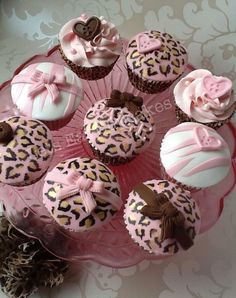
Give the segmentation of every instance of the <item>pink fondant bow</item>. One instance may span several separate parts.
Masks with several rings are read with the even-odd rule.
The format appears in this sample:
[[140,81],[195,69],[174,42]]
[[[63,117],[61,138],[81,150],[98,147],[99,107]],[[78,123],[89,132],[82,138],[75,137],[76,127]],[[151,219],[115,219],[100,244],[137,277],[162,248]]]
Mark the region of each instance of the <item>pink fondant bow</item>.
[[77,171],[73,170],[69,170],[69,172],[66,177],[60,171],[54,172],[49,172],[44,180],[50,180],[64,185],[64,187],[59,190],[56,198],[59,200],[67,199],[79,193],[82,199],[83,204],[85,207],[86,212],[90,213],[95,209],[97,205],[95,200],[92,194],[98,194],[100,198],[107,202],[111,203],[113,205],[118,209],[120,209],[122,203],[120,199],[117,195],[111,193],[105,190],[104,183],[99,181],[94,181],[90,179],[84,178],[86,177],[80,175]]
[[39,94],[45,91],[46,91],[50,94],[51,100],[52,102],[56,102],[59,96],[59,87],[61,87],[65,88],[66,86],[66,79],[65,75],[61,74],[56,74],[58,75],[44,73],[40,71],[36,70],[31,76],[32,84],[29,89],[29,96],[32,100],[33,99]]

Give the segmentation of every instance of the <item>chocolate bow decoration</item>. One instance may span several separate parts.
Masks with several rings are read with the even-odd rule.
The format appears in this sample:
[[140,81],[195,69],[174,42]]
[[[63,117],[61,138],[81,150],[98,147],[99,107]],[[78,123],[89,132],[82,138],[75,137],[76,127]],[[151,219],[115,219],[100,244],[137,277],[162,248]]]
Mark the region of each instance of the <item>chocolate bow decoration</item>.
[[108,107],[122,107],[120,108],[126,107],[134,116],[137,111],[141,110],[141,108],[143,104],[143,98],[141,97],[135,96],[132,94],[127,92],[123,92],[123,93],[117,90],[114,90],[111,92],[110,99],[107,100],[106,105]]
[[143,184],[139,184],[139,185],[135,187],[134,191],[138,193],[141,198],[145,201],[147,205],[142,208],[140,212],[144,215],[154,219],[159,219],[162,223],[162,227],[160,239],[162,241],[169,238],[175,238],[184,250],[188,249],[193,245],[193,241],[188,234],[186,230],[184,225],[185,221],[184,215],[172,204],[164,193],[157,194],[153,191],[147,186]]

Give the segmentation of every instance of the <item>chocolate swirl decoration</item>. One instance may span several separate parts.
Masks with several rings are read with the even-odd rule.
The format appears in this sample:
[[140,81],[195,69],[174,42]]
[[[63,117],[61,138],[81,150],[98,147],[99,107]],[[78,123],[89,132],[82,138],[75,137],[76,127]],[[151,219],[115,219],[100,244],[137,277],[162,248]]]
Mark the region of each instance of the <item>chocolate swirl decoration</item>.
[[162,227],[160,239],[162,241],[169,238],[175,238],[184,250],[188,249],[193,245],[193,241],[188,234],[186,230],[184,225],[185,221],[184,215],[172,204],[164,193],[157,194],[153,191],[147,186],[142,183],[134,188],[134,191],[138,193],[141,198],[145,201],[147,205],[142,208],[140,212],[144,215],[154,219],[159,219],[162,223]]
[[1,143],[5,144],[10,142],[13,138],[14,137],[14,133],[11,127],[8,123],[4,122],[0,122],[0,143]]
[[122,107],[120,108],[126,107],[134,116],[136,112],[141,110],[143,103],[143,98],[141,97],[135,96],[132,94],[127,92],[123,92],[123,93],[118,90],[114,90],[116,89],[112,90],[110,97],[110,99],[107,99],[106,106],[109,107]]

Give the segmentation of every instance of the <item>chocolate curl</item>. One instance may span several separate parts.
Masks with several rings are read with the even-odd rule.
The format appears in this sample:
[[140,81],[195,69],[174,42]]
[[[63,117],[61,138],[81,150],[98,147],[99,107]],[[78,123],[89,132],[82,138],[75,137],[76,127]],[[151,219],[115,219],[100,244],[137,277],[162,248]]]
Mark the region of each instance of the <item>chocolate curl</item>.
[[190,237],[186,231],[184,226],[185,220],[184,215],[174,206],[172,204],[168,199],[164,193],[157,194],[153,191],[147,186],[142,183],[135,187],[134,191],[138,193],[141,198],[145,201],[147,205],[142,208],[140,212],[144,215],[154,219],[159,219],[162,223],[162,227],[160,239],[162,241],[169,238],[175,238],[179,243],[184,250],[188,249],[193,245],[193,241]]
[[142,97],[137,97],[132,94],[127,92],[123,92],[123,93],[118,90],[114,90],[116,89],[112,90],[110,97],[111,98],[107,100],[106,105],[108,107],[122,107],[120,108],[126,107],[134,116],[136,112],[140,110],[143,104],[143,101]]

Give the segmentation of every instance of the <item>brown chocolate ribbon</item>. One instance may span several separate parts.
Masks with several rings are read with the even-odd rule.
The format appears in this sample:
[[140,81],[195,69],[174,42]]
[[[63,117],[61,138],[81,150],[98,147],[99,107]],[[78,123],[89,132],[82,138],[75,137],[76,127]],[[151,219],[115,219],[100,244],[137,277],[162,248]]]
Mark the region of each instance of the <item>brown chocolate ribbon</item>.
[[144,215],[154,219],[159,219],[162,223],[162,227],[160,240],[163,241],[168,238],[175,238],[179,243],[184,250],[188,249],[193,245],[193,241],[188,234],[186,230],[184,225],[185,221],[184,215],[172,204],[164,193],[157,194],[153,191],[147,186],[145,184],[141,183],[134,188],[134,191],[138,193],[141,198],[145,201],[147,205],[142,208],[140,212]]
[[127,92],[123,92],[123,93],[118,90],[114,90],[111,92],[110,99],[107,99],[106,106],[109,107],[127,107],[127,108],[131,113],[135,115],[136,112],[140,110],[143,104],[143,98],[141,97],[135,96],[132,94]]

